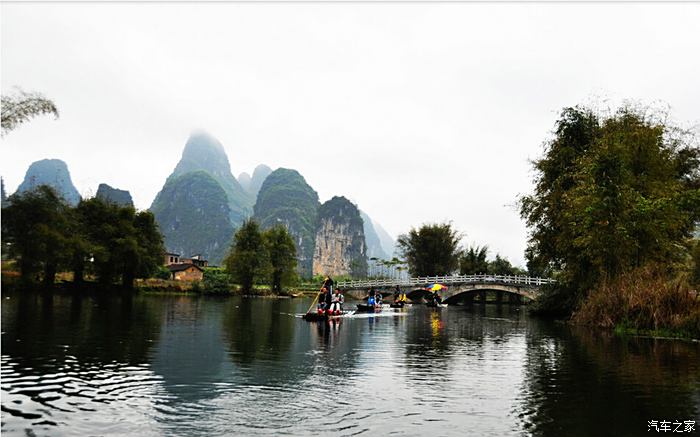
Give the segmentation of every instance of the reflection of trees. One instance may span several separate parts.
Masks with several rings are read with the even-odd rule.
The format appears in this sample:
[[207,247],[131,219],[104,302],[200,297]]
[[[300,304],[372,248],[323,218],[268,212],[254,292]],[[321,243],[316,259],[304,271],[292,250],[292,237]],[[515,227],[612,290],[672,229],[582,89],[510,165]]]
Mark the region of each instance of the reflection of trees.
[[166,402],[173,405],[213,398],[217,395],[214,384],[228,379],[231,368],[225,354],[226,349],[221,334],[221,304],[219,299],[184,296],[169,296],[160,298],[160,303],[164,308],[164,316],[162,321],[161,338],[152,360],[152,370],[162,377],[163,387],[174,396]]
[[617,436],[638,435],[647,432],[647,420],[682,420],[697,419],[700,414],[700,404],[697,394],[700,387],[700,346],[694,343],[640,338],[624,338],[609,334],[575,329],[571,330],[564,326],[546,326],[540,325],[541,329],[528,337],[526,368],[526,378],[521,391],[521,402],[515,413],[522,418],[524,428],[536,435],[612,435]]
[[[282,309],[283,305],[281,299],[250,299],[246,298],[229,300],[225,305],[223,312],[223,333],[228,343],[231,357],[234,362],[244,365],[248,365],[259,359],[279,361],[285,357],[292,343],[296,322],[295,318],[283,313]],[[286,299],[285,304],[290,303]]]
[[24,292],[10,295],[2,304],[2,352],[26,367],[40,373],[51,371],[47,366],[61,367],[67,356],[73,356],[79,363],[102,364],[115,362],[133,364],[140,364],[147,361],[149,352],[159,335],[161,309],[157,302],[137,296],[128,295],[68,295]]
[[[326,369],[340,369],[344,372],[351,368],[355,355],[354,350],[361,340],[360,325],[341,320],[329,323],[308,323],[293,315],[306,311],[309,302],[305,300],[275,299],[229,299],[223,312],[223,331],[232,361],[240,366],[249,383],[265,383],[294,384],[306,378]],[[309,353],[315,350],[321,351],[317,354]]]

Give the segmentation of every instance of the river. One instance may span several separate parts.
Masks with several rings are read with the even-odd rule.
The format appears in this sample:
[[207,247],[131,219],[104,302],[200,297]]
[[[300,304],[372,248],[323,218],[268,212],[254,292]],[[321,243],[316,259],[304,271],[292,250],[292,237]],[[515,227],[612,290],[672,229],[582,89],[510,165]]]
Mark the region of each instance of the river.
[[3,294],[1,372],[3,435],[166,435],[189,436],[234,435],[390,435],[441,436],[461,435],[624,436],[649,435],[649,420],[694,421],[700,430],[700,342],[628,337],[581,329],[528,317],[526,307],[492,305],[435,309],[416,307],[379,314],[345,317],[334,323],[308,323],[297,317],[312,303],[307,299],[220,298],[144,294],[131,296]]

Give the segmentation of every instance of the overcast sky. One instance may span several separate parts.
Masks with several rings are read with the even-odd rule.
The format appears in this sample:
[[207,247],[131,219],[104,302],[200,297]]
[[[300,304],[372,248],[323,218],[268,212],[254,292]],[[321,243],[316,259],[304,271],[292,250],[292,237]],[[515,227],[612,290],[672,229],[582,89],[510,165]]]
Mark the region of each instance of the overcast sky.
[[131,3],[1,4],[2,93],[14,86],[43,93],[55,101],[61,113],[59,121],[47,116],[21,126],[2,140],[0,170],[10,194],[19,185],[30,162],[45,158],[64,159],[81,194],[94,194],[100,182],[131,191],[137,207],[147,209],[178,161],[190,131],[202,127],[223,142],[235,176],[260,164],[298,169],[324,202],[334,195],[346,195],[395,236],[423,223],[450,220],[465,234],[465,243],[487,244],[517,264],[523,264],[527,233],[514,205],[518,195],[531,190],[533,174],[528,160],[538,157],[562,107],[595,101],[615,107],[623,98],[668,105],[674,118],[685,127],[698,125],[700,118],[700,4],[568,4],[290,3],[250,4]]

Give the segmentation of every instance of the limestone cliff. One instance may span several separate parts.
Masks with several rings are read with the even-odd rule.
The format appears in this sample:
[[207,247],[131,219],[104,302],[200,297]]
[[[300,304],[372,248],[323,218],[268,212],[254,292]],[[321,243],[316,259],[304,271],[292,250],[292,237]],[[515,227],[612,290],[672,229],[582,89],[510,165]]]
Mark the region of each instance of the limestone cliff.
[[356,206],[344,197],[334,197],[319,208],[313,263],[313,274],[337,276],[348,275],[354,277],[364,277],[367,273],[366,245],[363,221]]
[[312,264],[314,249],[314,242],[319,204],[318,195],[306,182],[302,175],[292,169],[279,168],[266,177],[259,191],[254,209],[254,217],[264,230],[280,224],[285,226],[294,239],[297,251],[298,273],[303,277],[310,277],[312,272]]
[[201,253],[212,264],[220,264],[229,248],[233,232],[233,227],[230,221],[229,200],[224,189],[209,173],[200,170],[184,174],[168,180],[160,193],[157,201],[151,209],[164,237],[166,249],[186,257]]
[[72,206],[77,205],[80,200],[80,195],[72,182],[68,167],[64,161],[57,159],[44,159],[31,164],[26,173],[22,184],[18,187],[17,191],[22,192],[34,189],[40,185],[49,185]]
[[134,207],[133,201],[129,191],[120,189],[114,188],[104,183],[99,184],[96,196],[97,197],[109,202],[122,206]]

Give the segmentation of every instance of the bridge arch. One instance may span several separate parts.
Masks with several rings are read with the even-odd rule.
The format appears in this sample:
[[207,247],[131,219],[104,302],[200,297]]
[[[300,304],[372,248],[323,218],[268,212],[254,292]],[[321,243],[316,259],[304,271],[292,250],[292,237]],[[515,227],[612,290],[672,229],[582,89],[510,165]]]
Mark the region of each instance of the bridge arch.
[[428,297],[430,293],[424,289],[430,284],[437,283],[447,285],[447,289],[440,292],[443,300],[455,302],[470,295],[492,291],[496,292],[498,296],[509,295],[519,296],[518,299],[536,300],[539,296],[540,288],[544,285],[554,283],[554,280],[521,276],[485,275],[453,275],[451,276],[407,278],[403,279],[385,279],[339,282],[338,287],[354,296],[365,295],[367,290],[372,287],[386,294],[392,293],[394,287],[398,285],[406,292],[408,298],[412,300],[419,300]]

